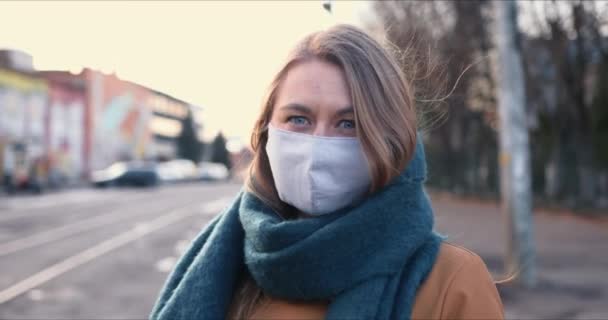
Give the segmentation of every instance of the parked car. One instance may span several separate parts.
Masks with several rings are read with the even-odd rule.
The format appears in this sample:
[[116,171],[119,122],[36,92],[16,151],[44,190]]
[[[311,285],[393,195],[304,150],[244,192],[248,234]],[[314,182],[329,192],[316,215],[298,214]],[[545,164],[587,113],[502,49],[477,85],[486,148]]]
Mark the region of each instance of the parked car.
[[198,168],[198,179],[205,181],[221,181],[226,180],[230,177],[230,173],[226,166],[220,163],[206,162],[200,162]]
[[192,181],[197,178],[197,169],[196,165],[192,161],[185,159],[176,159],[174,160],[167,161],[158,164],[158,171],[159,177],[162,182],[169,183]]
[[91,181],[96,187],[121,186],[131,186],[144,187],[157,185],[159,181],[159,176],[157,171],[157,167],[155,163],[134,161],[135,162],[118,162],[105,169],[92,172]]

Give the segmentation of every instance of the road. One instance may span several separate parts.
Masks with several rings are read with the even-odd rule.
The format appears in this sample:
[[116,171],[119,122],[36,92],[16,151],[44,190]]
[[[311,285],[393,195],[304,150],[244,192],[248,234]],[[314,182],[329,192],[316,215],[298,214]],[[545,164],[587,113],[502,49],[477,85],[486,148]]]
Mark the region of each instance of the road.
[[[241,186],[233,183],[203,184],[192,183],[148,189],[109,189],[105,190],[79,189],[38,196],[0,197],[0,319],[141,319],[146,318],[168,273],[179,256],[204,225],[229,202]],[[537,212],[535,216],[539,272],[539,287],[527,291],[511,285],[499,285],[508,319],[604,319],[608,318],[608,255],[608,224],[585,221],[568,215]],[[501,278],[502,255],[505,249],[503,220],[496,204],[459,200],[447,195],[432,194],[438,230],[448,235],[451,242],[462,245],[480,254],[497,279]]]
[[0,319],[141,319],[147,316],[164,280],[180,253],[207,222],[225,206],[241,187],[234,184],[186,184],[149,189],[76,190],[40,196],[23,196],[0,200]]

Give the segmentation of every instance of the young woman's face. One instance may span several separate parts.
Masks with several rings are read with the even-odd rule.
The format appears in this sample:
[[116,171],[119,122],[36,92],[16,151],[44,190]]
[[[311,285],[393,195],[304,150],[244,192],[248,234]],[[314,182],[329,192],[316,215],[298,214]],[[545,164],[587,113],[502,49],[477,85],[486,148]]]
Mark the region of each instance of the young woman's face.
[[297,64],[288,71],[279,88],[276,102],[274,106],[270,122],[275,127],[286,130],[320,136],[339,137],[356,137],[354,117],[354,112],[348,88],[343,71],[335,65],[319,60],[313,60]]

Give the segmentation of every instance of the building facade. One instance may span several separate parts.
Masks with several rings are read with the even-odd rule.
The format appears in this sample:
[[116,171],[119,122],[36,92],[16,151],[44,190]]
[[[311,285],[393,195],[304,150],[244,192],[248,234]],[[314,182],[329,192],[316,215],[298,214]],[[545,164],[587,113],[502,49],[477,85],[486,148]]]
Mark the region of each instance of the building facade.
[[118,161],[172,159],[177,157],[176,141],[188,116],[192,116],[196,129],[202,137],[203,124],[202,109],[166,94],[119,78],[115,75],[88,69],[76,74],[65,71],[35,71],[31,65],[31,56],[24,53],[0,50],[0,163],[2,185],[16,186],[24,181],[35,179],[46,185],[61,185],[75,183],[87,178],[92,170],[103,169]]

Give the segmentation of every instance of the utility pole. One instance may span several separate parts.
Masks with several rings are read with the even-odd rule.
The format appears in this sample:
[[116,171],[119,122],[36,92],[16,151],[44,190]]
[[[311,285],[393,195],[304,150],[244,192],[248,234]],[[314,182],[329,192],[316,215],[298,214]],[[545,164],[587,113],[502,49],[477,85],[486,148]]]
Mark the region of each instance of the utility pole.
[[505,258],[505,268],[509,274],[518,273],[517,282],[528,288],[534,287],[537,281],[536,276],[535,255],[533,231],[531,177],[528,130],[525,103],[524,77],[517,26],[517,3],[513,0],[494,1],[495,23],[495,41],[497,52],[495,73],[497,84],[498,112],[500,120],[499,138],[500,142],[499,162],[500,166],[500,185],[503,211],[507,228],[507,252]]

